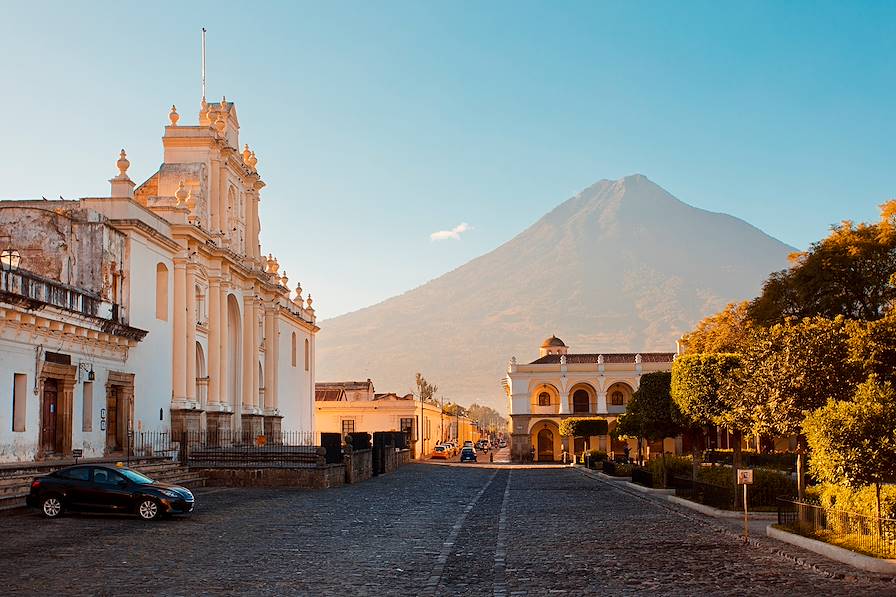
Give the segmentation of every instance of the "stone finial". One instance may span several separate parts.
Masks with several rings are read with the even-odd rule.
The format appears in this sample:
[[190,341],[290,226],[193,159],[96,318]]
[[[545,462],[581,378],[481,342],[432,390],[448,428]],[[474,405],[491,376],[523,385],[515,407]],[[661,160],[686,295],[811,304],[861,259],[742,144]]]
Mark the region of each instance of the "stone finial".
[[642,357],[640,353],[635,355],[635,363],[638,364],[642,363]]
[[265,260],[265,264],[266,266],[265,271],[270,274],[274,272],[273,268],[274,260],[273,256],[269,253],[269,254]]
[[215,128],[219,133],[223,133],[226,128],[226,123],[225,119],[226,113],[223,109],[218,111],[217,112],[217,118],[214,123]]
[[249,158],[248,157],[247,164],[254,169],[256,168],[258,161],[254,151],[252,151]]
[[180,117],[176,110],[176,106],[172,105],[169,115],[169,119],[172,126],[177,126]]
[[306,305],[305,309],[311,313],[313,315],[314,311],[313,306],[313,300],[311,295],[309,294],[306,300]]
[[566,355],[561,355],[560,358],[560,364],[562,365],[566,365],[567,363],[567,359]]
[[244,144],[244,149],[242,153],[243,159],[244,162],[248,164],[250,156],[252,155],[248,147],[248,144]]
[[272,272],[276,275],[279,270],[279,262],[276,257],[273,257],[272,268]]
[[177,207],[184,207],[187,201],[191,194],[191,192],[186,188],[184,180],[181,180],[177,189],[175,193],[175,198],[177,202]]
[[203,96],[200,104],[199,121],[200,125],[206,126],[210,124],[209,109],[209,105],[204,96]]
[[597,363],[601,365],[604,364],[604,355],[600,354],[598,357]]
[[126,173],[129,167],[130,163],[126,156],[126,151],[122,148],[120,152],[120,156],[117,162],[117,167],[119,170],[119,176],[123,178],[128,178]]
[[289,288],[288,287],[288,280],[287,272],[284,270],[281,275],[279,279],[279,282],[281,286]]
[[300,282],[298,282],[295,290],[296,294],[295,300],[298,304],[303,302],[302,293],[303,290]]

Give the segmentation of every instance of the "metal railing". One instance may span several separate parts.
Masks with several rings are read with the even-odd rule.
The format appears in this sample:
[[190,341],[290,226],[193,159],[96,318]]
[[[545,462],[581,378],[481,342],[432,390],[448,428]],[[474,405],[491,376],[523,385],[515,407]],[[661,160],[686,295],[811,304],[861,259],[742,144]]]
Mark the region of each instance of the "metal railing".
[[86,292],[21,269],[14,272],[1,272],[0,277],[0,291],[27,301],[42,303],[89,316],[100,317],[99,308],[102,301],[99,297]]
[[730,509],[735,502],[735,495],[732,487],[696,481],[688,477],[674,476],[669,476],[669,487],[675,489],[676,496],[691,500],[709,506],[722,509]]
[[778,508],[778,524],[796,533],[815,538],[849,549],[884,558],[896,558],[896,519],[882,518],[833,509],[789,499],[779,498],[777,502]]
[[299,431],[284,431],[260,434],[244,431],[219,430],[215,431],[191,431],[173,435],[168,432],[139,432],[134,435],[133,456],[161,456],[170,458],[190,467],[221,468],[297,468],[316,466],[327,460],[319,452],[320,446],[314,444],[315,435],[311,432]]
[[639,467],[632,467],[632,475],[631,473],[632,482],[647,487],[653,487],[653,473],[646,469]]

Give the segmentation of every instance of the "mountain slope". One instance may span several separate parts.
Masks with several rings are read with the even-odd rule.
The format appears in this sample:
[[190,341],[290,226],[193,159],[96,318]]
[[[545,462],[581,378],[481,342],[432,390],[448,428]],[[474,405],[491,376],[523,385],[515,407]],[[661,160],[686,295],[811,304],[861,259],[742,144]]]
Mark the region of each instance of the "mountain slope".
[[413,385],[414,373],[419,370],[451,400],[468,403],[475,401],[506,410],[499,381],[512,354],[525,361],[535,359],[541,340],[555,332],[576,352],[675,350],[675,340],[703,317],[718,310],[729,302],[754,297],[768,273],[785,267],[792,248],[733,216],[701,210],[685,204],[643,176],[635,175],[616,181],[601,180],[555,208],[529,228],[495,250],[417,288],[373,306],[323,322],[317,345],[317,376],[321,381],[372,378],[379,391],[407,391]]

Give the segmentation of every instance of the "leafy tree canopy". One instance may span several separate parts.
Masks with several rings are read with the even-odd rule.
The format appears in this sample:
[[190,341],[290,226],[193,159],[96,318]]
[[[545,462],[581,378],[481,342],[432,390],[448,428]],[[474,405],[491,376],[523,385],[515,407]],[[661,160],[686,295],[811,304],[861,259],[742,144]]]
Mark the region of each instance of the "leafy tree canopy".
[[723,310],[702,320],[693,331],[682,337],[683,351],[686,354],[715,353],[736,353],[742,351],[749,341],[749,336],[753,325],[748,313],[749,303],[745,301],[740,303],[731,303]]
[[708,354],[687,354],[677,357],[673,364],[671,376],[671,396],[674,403],[689,420],[698,425],[714,425],[734,429],[746,430],[749,426],[749,411],[740,399],[741,393],[731,386],[741,364],[741,355],[729,353],[712,353]]
[[435,401],[434,397],[438,390],[438,386],[432,384],[427,381],[420,372],[417,372],[415,381],[417,390],[417,397],[424,402],[434,403]]
[[620,417],[615,434],[619,436],[642,437],[652,441],[674,436],[681,432],[681,417],[672,401],[670,392],[671,384],[671,372],[651,372],[641,376],[639,387],[633,396],[624,415]]
[[833,399],[807,417],[803,428],[811,450],[810,469],[819,480],[856,488],[873,484],[896,481],[896,392],[889,382],[882,383],[873,377],[860,385],[853,400],[839,401]]
[[805,414],[823,406],[831,399],[846,399],[852,396],[856,386],[863,378],[860,368],[849,357],[850,324],[842,317],[831,319],[816,317],[800,320],[788,319],[769,328],[756,328],[749,346],[742,356],[742,366],[738,369],[728,391],[740,396],[743,401],[738,410],[751,413],[753,432],[787,435],[800,433]]
[[605,418],[591,417],[571,417],[561,421],[559,425],[559,432],[561,436],[586,437],[605,435],[608,433],[608,422]]
[[791,255],[792,267],[770,275],[764,285],[761,295],[749,304],[749,317],[760,324],[767,325],[780,322],[787,317],[800,318],[818,316],[831,318],[841,315],[852,319],[870,321],[879,319],[888,312],[896,296],[896,287],[890,281],[896,270],[896,199],[881,205],[881,221],[874,224],[854,224],[847,220],[833,227],[829,236],[811,245],[810,250]]

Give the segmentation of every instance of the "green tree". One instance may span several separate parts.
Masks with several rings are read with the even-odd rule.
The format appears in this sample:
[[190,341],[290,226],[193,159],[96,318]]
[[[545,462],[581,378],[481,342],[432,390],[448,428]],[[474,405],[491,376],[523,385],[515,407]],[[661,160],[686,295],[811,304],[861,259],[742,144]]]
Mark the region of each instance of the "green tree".
[[585,437],[590,443],[590,437],[608,434],[608,422],[606,419],[597,417],[571,417],[562,420],[559,425],[559,432],[561,436],[570,437]]
[[896,199],[881,205],[881,220],[877,223],[855,225],[847,220],[833,227],[829,236],[811,245],[810,250],[791,255],[792,267],[772,274],[764,284],[761,295],[749,304],[749,317],[760,324],[768,325],[780,322],[789,317],[802,318],[816,316],[831,318],[841,315],[852,319],[870,321],[881,318],[889,311],[896,296],[896,286],[890,283],[896,268]]
[[[734,436],[733,476],[741,463],[742,432],[749,430],[749,409],[741,402],[742,393],[730,388],[741,364],[741,356],[731,353],[687,354],[677,357],[673,364],[671,378],[671,398],[684,416],[702,429],[711,426],[723,427],[732,431]],[[694,479],[702,458],[700,444],[695,440],[693,450]]]
[[753,335],[749,348],[742,354],[742,366],[735,371],[727,390],[739,393],[743,408],[748,409],[754,433],[765,433],[781,435],[796,435],[798,442],[797,470],[799,497],[805,497],[806,440],[802,433],[802,425],[808,413],[825,405],[829,398],[841,399],[853,395],[856,386],[862,379],[861,370],[849,357],[849,324],[842,316],[832,319],[814,317],[801,320],[788,319],[769,328],[758,328]]
[[862,369],[865,375],[875,375],[880,381],[888,381],[896,383],[896,312],[892,311],[885,317],[876,321],[864,322],[855,322],[851,323],[850,346],[850,357],[853,362]]
[[853,400],[840,400],[830,399],[825,406],[812,413],[806,418],[803,427],[811,452],[810,467],[813,474],[821,481],[857,488],[870,485],[875,485],[878,518],[881,516],[880,484],[896,481],[896,398],[896,392],[890,382],[881,383],[873,376],[860,385]]
[[[626,429],[636,430],[636,436],[651,441],[661,441],[666,438],[678,435],[681,431],[681,417],[671,398],[671,372],[651,372],[641,376],[638,390],[634,394],[624,416],[620,422],[624,433]],[[663,474],[662,485],[667,486],[667,470],[664,450],[663,452]]]

